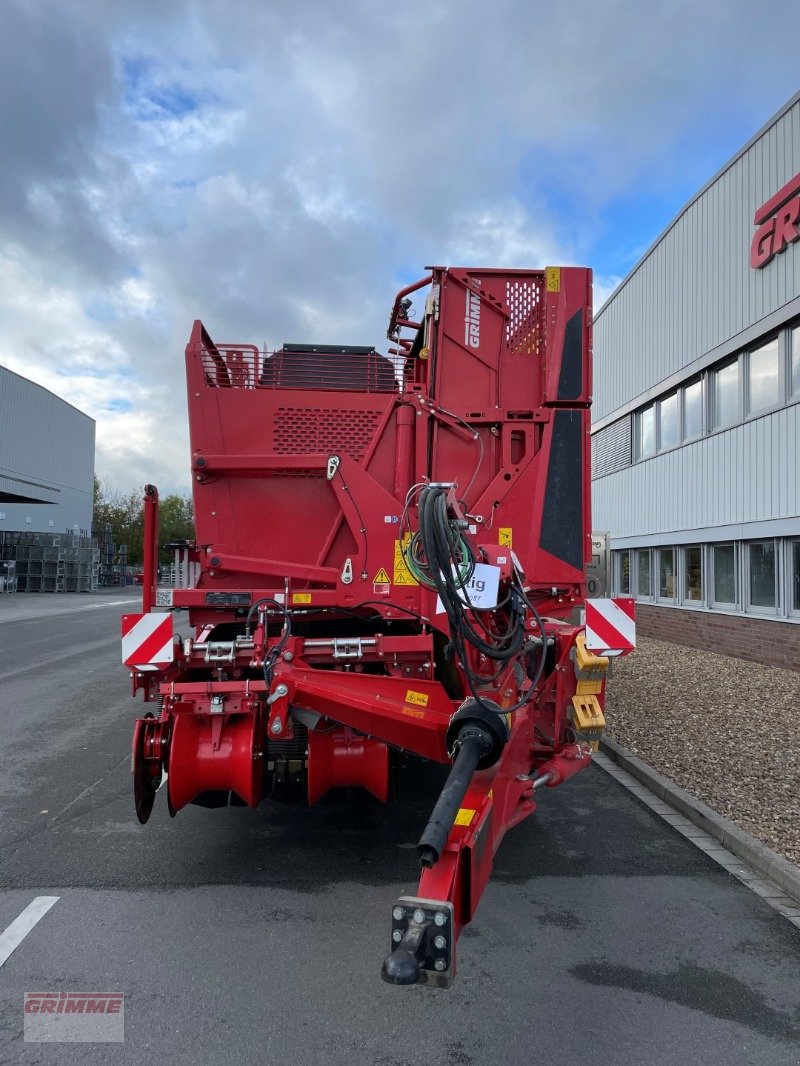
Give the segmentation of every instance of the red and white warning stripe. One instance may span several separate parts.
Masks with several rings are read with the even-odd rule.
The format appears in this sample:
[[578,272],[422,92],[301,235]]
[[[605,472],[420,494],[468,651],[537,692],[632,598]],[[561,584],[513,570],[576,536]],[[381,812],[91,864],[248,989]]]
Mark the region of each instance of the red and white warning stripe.
[[165,666],[173,661],[173,618],[171,614],[149,613],[122,615],[122,660],[125,666],[152,669]]
[[586,648],[590,651],[598,653],[623,653],[633,650],[636,644],[635,601],[631,598],[598,598],[586,600],[585,625],[585,636]]

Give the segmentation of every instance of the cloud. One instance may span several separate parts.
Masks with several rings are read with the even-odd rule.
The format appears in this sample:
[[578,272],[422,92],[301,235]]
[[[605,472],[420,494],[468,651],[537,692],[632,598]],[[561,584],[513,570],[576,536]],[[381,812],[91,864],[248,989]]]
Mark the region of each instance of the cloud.
[[[200,316],[218,338],[276,345],[293,340],[381,343],[393,292],[433,262],[518,266],[586,262],[594,268],[597,307],[628,267],[601,257],[609,209],[646,188],[653,197],[680,180],[701,183],[716,150],[730,153],[794,91],[792,65],[752,63],[752,43],[762,31],[766,10],[741,2],[640,4],[630,0],[560,6],[501,0],[489,6],[476,0],[412,0],[401,6],[381,0],[225,1],[7,0],[0,37],[0,133],[5,153],[0,175],[0,361],[57,391],[98,419],[97,472],[124,490],[153,479],[165,492],[189,486],[182,353],[193,319]],[[770,25],[795,11],[790,3],[771,3]],[[715,150],[714,132],[724,128],[735,141]]]

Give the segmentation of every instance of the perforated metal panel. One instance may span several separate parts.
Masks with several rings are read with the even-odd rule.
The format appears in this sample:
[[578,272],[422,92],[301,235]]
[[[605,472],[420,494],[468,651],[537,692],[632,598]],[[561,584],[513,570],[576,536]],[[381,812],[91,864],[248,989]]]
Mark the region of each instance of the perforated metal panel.
[[382,412],[378,410],[372,410],[360,412],[317,407],[293,408],[280,406],[275,415],[273,444],[275,453],[285,454],[338,453],[346,455],[356,461],[361,461],[376,432]]
[[506,282],[506,300],[510,316],[506,324],[505,335],[507,344],[512,351],[536,355],[541,350],[543,339],[543,317],[541,309],[541,295],[542,285],[539,279],[511,281]]

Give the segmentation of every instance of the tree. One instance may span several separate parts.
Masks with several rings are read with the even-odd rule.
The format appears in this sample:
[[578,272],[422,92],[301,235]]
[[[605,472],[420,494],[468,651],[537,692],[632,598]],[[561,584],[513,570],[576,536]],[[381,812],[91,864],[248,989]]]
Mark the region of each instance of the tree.
[[[144,526],[143,509],[143,492],[135,490],[123,493],[101,480],[95,475],[94,484],[93,536],[102,541],[106,534],[106,527],[110,527],[112,540],[116,546],[128,545],[128,562],[132,565],[141,565],[143,558]],[[169,494],[160,501],[159,542],[159,563],[168,565],[172,560],[172,553],[165,545],[174,540],[194,540],[193,507],[191,497],[187,495]]]
[[169,564],[172,560],[172,552],[165,546],[173,541],[187,540],[194,541],[194,521],[192,500],[190,496],[183,496],[176,494],[170,494],[160,500],[159,515],[159,562]]

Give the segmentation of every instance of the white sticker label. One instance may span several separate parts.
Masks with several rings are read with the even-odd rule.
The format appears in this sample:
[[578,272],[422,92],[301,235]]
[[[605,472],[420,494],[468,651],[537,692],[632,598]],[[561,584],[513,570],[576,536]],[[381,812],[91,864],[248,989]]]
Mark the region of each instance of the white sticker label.
[[[472,577],[465,587],[464,591],[460,593],[460,597],[464,603],[478,609],[484,610],[494,608],[497,604],[500,573],[500,567],[484,564],[476,564]],[[444,609],[441,599],[437,597],[436,614],[443,613]]]
[[173,589],[159,588],[156,591],[156,606],[163,607],[171,607],[173,604]]

